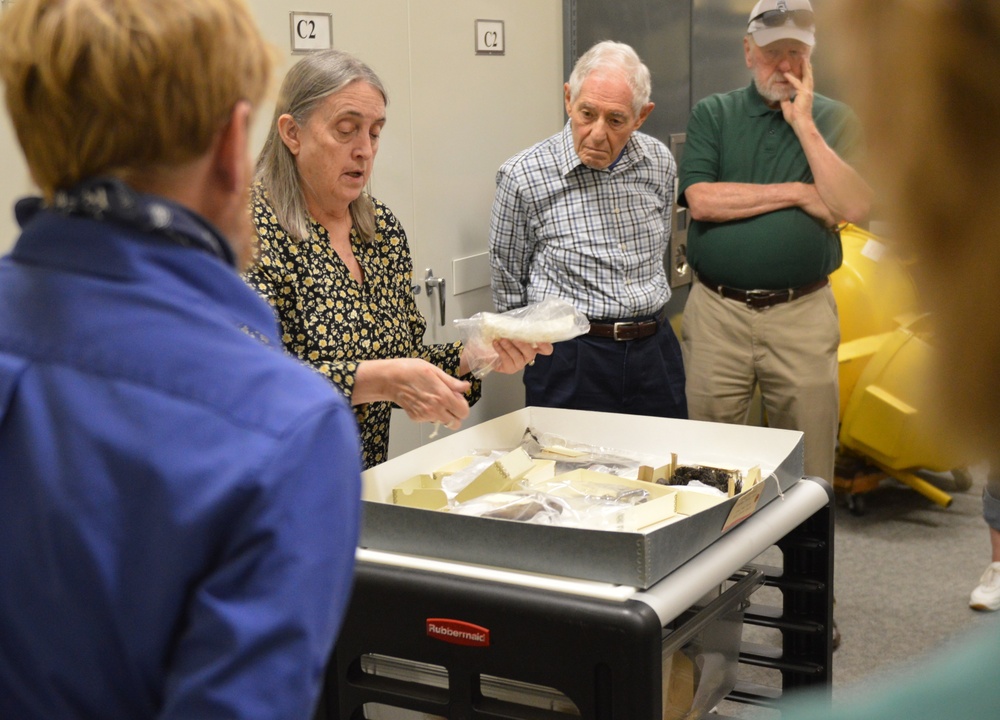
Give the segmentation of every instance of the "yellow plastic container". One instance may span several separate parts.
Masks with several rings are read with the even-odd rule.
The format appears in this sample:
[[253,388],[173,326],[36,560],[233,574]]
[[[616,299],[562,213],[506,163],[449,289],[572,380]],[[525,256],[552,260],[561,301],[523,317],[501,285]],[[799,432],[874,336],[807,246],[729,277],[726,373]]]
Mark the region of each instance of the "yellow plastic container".
[[968,489],[965,471],[971,461],[956,452],[957,443],[940,421],[936,400],[929,391],[935,358],[930,316],[921,311],[917,290],[906,262],[875,236],[854,226],[848,226],[842,233],[844,265],[830,277],[840,316],[841,342],[838,353],[840,392],[840,453],[860,456],[869,464],[907,484],[942,506],[948,507],[952,497],[917,475],[915,471],[952,472],[960,489]]
[[888,468],[917,468],[940,472],[949,471],[964,464],[964,459],[947,443],[948,431],[939,420],[930,391],[934,349],[930,341],[929,316],[924,315],[890,333],[864,369],[849,400],[841,422],[840,441],[842,447],[859,453]]
[[837,301],[841,333],[841,344],[839,354],[840,415],[843,419],[848,401],[860,376],[868,361],[884,340],[885,336],[920,313],[916,286],[905,261],[893,250],[874,235],[853,225],[848,225],[841,233],[843,252],[843,265],[831,275],[832,289]]

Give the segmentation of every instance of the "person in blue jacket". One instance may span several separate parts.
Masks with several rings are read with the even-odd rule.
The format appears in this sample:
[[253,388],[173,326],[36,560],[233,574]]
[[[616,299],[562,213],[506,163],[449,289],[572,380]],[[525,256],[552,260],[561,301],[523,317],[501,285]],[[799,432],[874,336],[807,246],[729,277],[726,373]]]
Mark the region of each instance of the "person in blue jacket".
[[20,200],[15,210],[23,232],[0,265],[0,719],[307,718],[317,702],[324,670],[350,594],[359,521],[360,449],[353,414],[327,381],[284,353],[272,311],[238,275],[252,254],[248,136],[253,107],[265,96],[272,57],[243,0],[76,0],[17,0],[0,17],[0,70],[8,111],[41,198]]

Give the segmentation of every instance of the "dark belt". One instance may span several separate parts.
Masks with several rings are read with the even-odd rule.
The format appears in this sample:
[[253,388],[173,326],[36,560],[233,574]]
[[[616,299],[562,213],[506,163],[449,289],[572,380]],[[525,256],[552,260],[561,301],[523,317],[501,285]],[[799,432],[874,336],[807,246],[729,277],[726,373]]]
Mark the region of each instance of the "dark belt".
[[612,339],[616,341],[624,341],[640,339],[654,335],[658,330],[665,317],[665,307],[654,316],[647,319],[637,319],[622,321],[610,322],[592,321],[587,335]]
[[744,290],[732,288],[715,283],[700,273],[696,273],[697,280],[714,292],[725,298],[743,303],[750,309],[761,309],[792,301],[826,287],[829,283],[829,278],[825,277],[813,283],[798,287],[778,290]]

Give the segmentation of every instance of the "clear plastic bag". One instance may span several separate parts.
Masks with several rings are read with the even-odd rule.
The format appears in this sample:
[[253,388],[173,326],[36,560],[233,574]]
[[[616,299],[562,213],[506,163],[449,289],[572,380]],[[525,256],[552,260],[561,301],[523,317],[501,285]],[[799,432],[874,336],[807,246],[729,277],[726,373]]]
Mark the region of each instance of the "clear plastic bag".
[[540,483],[523,484],[521,488],[501,493],[488,494],[451,506],[451,511],[458,514],[513,520],[527,523],[599,529],[615,529],[620,526],[622,513],[635,505],[648,501],[650,496],[647,491],[618,485],[592,482],[573,483],[556,479]]
[[634,479],[641,465],[657,466],[662,464],[662,458],[647,453],[625,452],[612,448],[595,446],[569,439],[553,433],[539,431],[529,426],[523,434],[520,446],[532,458],[556,460],[555,473],[559,474],[579,469],[586,469]]
[[562,513],[557,524],[570,526],[606,529],[614,529],[621,525],[622,513],[634,506],[646,502],[650,499],[650,493],[646,490],[622,486],[611,483],[584,481],[569,482],[557,479],[532,485],[531,490],[549,497],[556,497],[566,504],[567,510]]
[[536,524],[553,525],[564,525],[563,516],[570,511],[568,503],[560,498],[526,490],[518,490],[509,492],[484,495],[453,506],[450,510],[457,514],[512,520]]
[[496,367],[499,357],[492,344],[495,339],[504,338],[533,344],[558,342],[570,339],[586,333],[590,329],[589,320],[570,303],[558,298],[547,298],[541,301],[503,313],[479,312],[468,318],[454,320],[464,346],[467,360],[474,375],[478,378],[482,378]]

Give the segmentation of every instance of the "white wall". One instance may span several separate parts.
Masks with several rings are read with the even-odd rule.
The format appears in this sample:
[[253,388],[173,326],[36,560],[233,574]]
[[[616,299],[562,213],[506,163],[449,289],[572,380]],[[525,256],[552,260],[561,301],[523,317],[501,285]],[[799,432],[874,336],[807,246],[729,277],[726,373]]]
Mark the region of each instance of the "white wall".
[[[450,320],[493,308],[487,286],[454,295],[453,260],[485,253],[496,169],[505,158],[557,131],[562,126],[562,0],[248,0],[266,37],[278,48],[281,60],[274,85],[298,56],[290,54],[290,11],[332,13],[334,46],[359,56],[379,74],[389,93],[388,117],[372,181],[372,192],[398,215],[409,236],[418,281],[428,267],[448,282],[446,324],[442,327],[425,293],[418,295],[418,303],[431,323],[426,339],[435,343],[457,339]],[[18,234],[12,211],[14,200],[33,189],[6,113],[0,123],[0,252],[10,247]],[[524,405],[520,377],[489,375],[484,382],[484,396],[467,424],[484,420]],[[502,56],[475,55],[475,19],[504,20],[506,53]],[[394,418],[392,455],[425,440],[431,428],[410,423],[404,417]],[[261,146],[270,121],[272,106],[259,109],[253,132],[253,152]]]
[[13,244],[17,236],[18,229],[13,212],[13,206],[16,199],[28,194],[37,193],[31,180],[7,113],[4,111],[0,116],[0,254],[6,252]]

